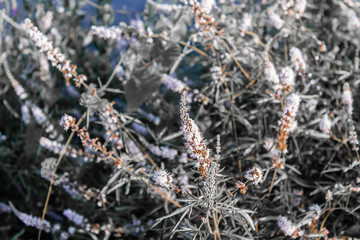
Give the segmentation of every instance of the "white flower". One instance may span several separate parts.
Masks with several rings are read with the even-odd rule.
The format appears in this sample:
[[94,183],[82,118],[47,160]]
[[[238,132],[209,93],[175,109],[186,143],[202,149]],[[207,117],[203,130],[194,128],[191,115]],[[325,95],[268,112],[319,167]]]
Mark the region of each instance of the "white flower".
[[122,37],[122,31],[120,27],[112,26],[113,27],[97,26],[91,26],[90,32],[92,33],[90,34],[96,35],[101,38],[108,39],[118,39]]
[[342,99],[343,104],[347,106],[347,110],[350,115],[352,114],[353,109],[352,104],[353,106],[353,99],[349,84],[347,83],[345,83],[343,88],[343,92]]
[[164,187],[169,187],[171,184],[173,180],[173,179],[168,172],[165,171],[160,169],[160,170],[155,171],[152,177],[152,178],[156,184],[157,184]]
[[75,124],[75,118],[69,115],[65,114],[61,119],[60,121],[60,125],[64,127],[65,131],[66,131],[72,126]]
[[285,91],[291,91],[291,90],[295,83],[295,75],[293,70],[289,67],[285,67],[280,73],[280,80],[283,87]]
[[170,149],[167,147],[161,147],[161,148],[158,146],[152,146],[150,149],[150,150],[153,154],[167,159],[174,160],[174,159],[178,152],[174,149]]
[[275,28],[279,30],[284,24],[284,20],[282,20],[280,16],[272,11],[270,11],[272,10],[268,11],[268,14],[270,22]]
[[285,235],[290,236],[296,231],[296,228],[294,224],[289,220],[286,217],[282,216],[278,216],[278,225],[280,228],[285,234]]
[[288,96],[286,102],[286,106],[283,114],[282,123],[286,122],[287,124],[287,131],[291,132],[296,129],[297,125],[297,123],[295,120],[300,104],[300,98],[298,95],[294,94]]
[[299,48],[293,47],[290,49],[290,53],[291,61],[294,65],[296,71],[301,71],[301,74],[304,74],[306,71],[306,64],[302,53]]
[[320,215],[321,217],[321,209],[319,205],[317,204],[315,204],[311,206],[310,205],[309,210],[314,211],[314,212],[311,217],[316,220],[319,219]]
[[163,83],[166,87],[174,91],[175,92],[181,93],[187,86],[186,84],[177,79],[170,76],[166,74],[165,73],[162,77]]
[[327,134],[329,134],[331,129],[331,125],[332,125],[331,121],[327,113],[320,122],[319,126],[321,131]]
[[71,221],[75,223],[76,225],[80,226],[87,222],[88,220],[81,215],[75,212],[70,209],[67,209],[63,211],[63,215]]
[[268,61],[265,62],[265,67],[264,71],[265,79],[274,84],[279,84],[279,77],[276,72],[276,70],[272,62]]
[[255,166],[253,168],[246,173],[245,178],[248,180],[252,181],[256,185],[261,182],[263,175],[262,170],[259,168]]

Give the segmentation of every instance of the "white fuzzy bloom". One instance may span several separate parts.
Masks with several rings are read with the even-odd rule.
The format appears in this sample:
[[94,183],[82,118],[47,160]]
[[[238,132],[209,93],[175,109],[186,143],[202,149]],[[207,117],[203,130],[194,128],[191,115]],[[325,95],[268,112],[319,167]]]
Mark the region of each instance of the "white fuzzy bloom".
[[4,62],[4,69],[9,79],[11,84],[15,91],[17,95],[21,100],[26,100],[24,99],[28,98],[28,95],[24,88],[22,86],[15,78],[11,72],[9,67],[7,63],[8,62]]
[[186,101],[186,96],[185,91],[182,94],[181,99],[180,106],[181,104],[180,113],[181,113],[182,125],[181,129],[186,142],[185,143],[187,150],[191,157],[198,161],[200,173],[202,176],[206,176],[206,172],[209,164],[213,161],[210,156],[210,152],[204,139],[198,127],[194,121],[190,118],[187,112]]
[[296,230],[296,228],[294,224],[289,220],[286,217],[282,216],[278,216],[278,225],[282,231],[283,231],[286,236],[292,236],[292,235]]
[[70,209],[67,209],[63,211],[63,215],[71,221],[75,223],[76,225],[81,226],[87,222],[89,221],[86,218],[79,214],[75,212]]
[[10,206],[2,202],[0,202],[0,214],[1,212],[10,213],[11,211],[11,210]]
[[286,14],[293,15],[298,19],[302,17],[305,11],[307,2],[306,0],[282,0],[281,2],[281,6],[285,13]]
[[293,94],[289,96],[288,95],[287,99],[285,111],[291,112],[291,115],[296,115],[299,107],[300,102],[300,98],[297,94]]
[[144,33],[145,31],[144,22],[140,19],[131,19],[130,21],[130,25],[136,28],[139,32],[140,33]]
[[322,119],[319,124],[320,130],[325,133],[328,134],[330,133],[331,129],[332,122],[331,121],[327,113]]
[[347,83],[345,83],[343,88],[342,103],[347,106],[347,110],[350,115],[352,115],[353,109],[353,99],[352,94],[350,89],[350,85]]
[[45,123],[46,121],[47,123],[47,118],[45,114],[43,112],[37,105],[33,104],[32,103],[31,110],[35,119],[37,123],[41,125]]
[[162,12],[168,14],[180,8],[182,8],[182,6],[181,5],[169,4],[163,3],[159,3],[151,2],[153,6],[154,6],[157,11]]
[[201,3],[201,7],[204,12],[208,14],[210,14],[213,9],[216,8],[216,1],[214,0],[202,0]]
[[90,33],[104,39],[118,39],[122,37],[122,31],[120,27],[114,26],[110,27],[100,26],[91,26]]
[[266,61],[265,64],[264,74],[267,81],[271,82],[276,85],[280,83],[279,77],[277,73],[273,63],[269,61]]
[[64,147],[62,144],[55,141],[53,141],[45,137],[41,137],[39,142],[41,146],[57,154],[59,154]]
[[46,32],[51,27],[53,18],[53,13],[52,11],[48,11],[44,17],[42,17],[41,23],[41,27],[42,31]]
[[161,148],[158,146],[152,146],[150,149],[150,150],[153,154],[161,157],[167,159],[174,160],[174,159],[178,152],[176,151],[178,150],[167,148],[169,147],[161,147]]
[[46,232],[50,232],[51,228],[51,224],[46,220],[44,218],[43,222],[42,221],[41,218],[30,215],[19,211],[10,203],[11,208],[14,213],[25,225],[39,229],[41,229],[40,228]]
[[240,30],[245,31],[249,30],[251,28],[252,24],[252,15],[247,13],[244,13],[241,23],[239,27]]
[[289,131],[290,133],[292,128],[293,130],[293,125],[296,124],[295,119],[296,116],[300,105],[300,97],[297,95],[295,94],[291,94],[293,95],[288,96],[286,102],[286,106],[284,110],[283,119],[289,120]]
[[261,182],[263,177],[263,173],[261,169],[255,166],[253,168],[248,171],[247,172],[245,176],[246,179],[251,181],[256,185]]
[[319,205],[317,204],[315,204],[311,206],[310,205],[309,210],[314,211],[314,212],[311,217],[316,220],[319,219],[320,215],[321,217],[321,209]]
[[182,163],[186,164],[188,161],[187,157],[187,153],[185,153],[187,152],[183,153],[180,155],[179,162]]
[[295,11],[295,15],[297,19],[298,17],[298,19],[302,17],[304,13],[306,8],[307,0],[296,0]]
[[264,140],[264,142],[263,147],[268,151],[270,151],[274,145],[275,144],[274,139],[270,138],[268,138]]
[[60,125],[64,127],[65,131],[67,131],[70,127],[74,125],[75,121],[76,121],[75,118],[69,115],[65,114],[61,119],[60,121]]
[[333,200],[333,194],[331,190],[328,190],[325,198],[327,202],[329,202]]
[[300,70],[303,75],[306,71],[306,64],[302,53],[299,48],[293,47],[290,49],[290,53],[291,61],[294,65],[296,71],[298,71]]
[[25,125],[28,125],[30,122],[30,111],[28,106],[26,103],[22,105],[21,108],[21,113],[22,119]]
[[163,82],[164,85],[168,88],[174,91],[174,92],[178,92],[181,93],[186,87],[187,89],[187,85],[179,80],[170,76],[171,75],[163,74],[162,78]]
[[350,126],[349,133],[349,140],[353,147],[354,152],[355,151],[358,151],[359,148],[358,147],[359,143],[357,133],[356,133],[354,125],[353,124]]
[[165,187],[169,187],[171,184],[173,180],[173,179],[168,172],[160,169],[160,170],[155,171],[152,177],[152,178],[156,184]]
[[271,24],[278,30],[283,27],[284,23],[284,19],[283,21],[280,16],[272,11],[270,10],[269,9],[268,13],[270,24]]
[[295,83],[295,74],[293,70],[289,67],[285,67],[280,73],[280,80],[283,87],[285,91],[291,91],[291,90]]
[[77,86],[80,86],[81,82],[85,79],[86,81],[86,77],[84,78],[82,74],[80,76],[76,71],[76,66],[72,64],[70,60],[67,60],[64,54],[62,54],[58,48],[54,48],[53,44],[48,38],[48,37],[41,32],[39,30],[36,26],[34,26],[30,19],[26,18],[23,25],[28,32],[35,44],[40,50],[41,52],[46,53],[48,59],[54,67],[61,71],[66,79],[74,78],[75,82],[77,82]]
[[28,95],[24,88],[19,84],[18,83],[15,87],[13,84],[14,89],[16,93],[19,97],[19,98],[23,100],[27,98],[28,96]]

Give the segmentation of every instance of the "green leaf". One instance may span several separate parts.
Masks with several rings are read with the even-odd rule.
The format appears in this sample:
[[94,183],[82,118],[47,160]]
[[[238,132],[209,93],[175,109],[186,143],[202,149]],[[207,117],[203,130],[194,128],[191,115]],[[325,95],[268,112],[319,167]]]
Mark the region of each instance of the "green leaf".
[[157,56],[155,59],[159,66],[159,70],[163,73],[166,73],[172,66],[180,55],[180,47],[174,42],[170,42],[166,45],[165,49],[161,48],[157,48],[156,51],[158,52],[154,52],[154,55]]
[[137,110],[141,105],[145,101],[160,87],[162,83],[162,79],[156,63],[152,63],[147,66],[140,65],[138,64],[134,69],[132,73],[130,78],[124,87],[125,91],[125,95],[127,102],[127,107],[129,112],[133,112]]
[[175,42],[178,42],[182,40],[186,37],[187,29],[187,28],[186,24],[182,21],[178,23],[172,28],[170,35],[170,39]]

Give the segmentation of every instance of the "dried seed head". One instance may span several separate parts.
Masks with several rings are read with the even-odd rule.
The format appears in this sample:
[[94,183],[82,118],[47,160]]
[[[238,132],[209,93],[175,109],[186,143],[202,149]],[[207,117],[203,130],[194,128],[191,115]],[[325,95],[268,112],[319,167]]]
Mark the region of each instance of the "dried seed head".
[[235,188],[238,189],[240,189],[240,193],[243,194],[245,194],[246,193],[248,189],[244,183],[239,181],[236,183],[236,184]]

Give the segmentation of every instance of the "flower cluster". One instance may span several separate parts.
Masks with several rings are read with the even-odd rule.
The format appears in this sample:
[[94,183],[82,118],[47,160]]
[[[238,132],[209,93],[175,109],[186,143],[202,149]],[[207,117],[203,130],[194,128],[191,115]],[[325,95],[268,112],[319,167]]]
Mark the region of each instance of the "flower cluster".
[[152,146],[150,149],[150,150],[154,155],[159,156],[166,159],[174,160],[178,152],[176,151],[178,150],[167,148],[169,147],[161,147],[161,148],[158,146]]
[[217,187],[218,181],[216,175],[218,171],[219,166],[218,165],[214,160],[213,162],[211,162],[209,167],[207,170],[207,176],[204,183],[204,192],[205,198],[210,209],[213,209],[217,195]]
[[331,132],[331,129],[332,123],[328,115],[329,114],[325,114],[319,124],[320,130],[325,133],[328,134],[332,133]]
[[40,50],[42,52],[46,53],[48,58],[54,67],[55,66],[61,72],[63,73],[68,85],[69,85],[69,78],[73,78],[76,84],[79,88],[83,82],[87,80],[87,77],[81,73],[80,75],[76,72],[77,66],[71,63],[71,61],[66,59],[65,55],[61,53],[59,49],[53,47],[53,43],[42,33],[39,30],[36,26],[34,26],[30,19],[26,18],[23,24],[28,31],[35,44]]
[[202,135],[198,127],[194,121],[190,118],[187,112],[185,91],[183,91],[181,98],[180,106],[180,110],[182,122],[182,126],[181,129],[186,142],[185,143],[187,149],[190,156],[198,161],[200,173],[201,176],[205,176],[210,163],[214,160],[210,157],[210,152]]
[[69,115],[65,114],[62,118],[59,124],[63,126],[65,130],[68,130],[70,127],[72,132],[77,132],[77,136],[80,137],[83,146],[90,146],[91,149],[95,152],[99,151],[102,155],[102,159],[106,161],[107,160],[112,157],[113,152],[111,151],[107,151],[107,148],[101,144],[98,140],[98,138],[92,139],[91,140],[90,135],[87,130],[86,127],[84,127],[80,129],[75,123],[76,122],[75,118]]
[[11,210],[10,206],[2,202],[0,202],[0,213],[10,213],[11,211]]
[[[54,141],[49,139],[45,137],[41,137],[39,142],[41,146],[56,154],[60,154],[60,153],[65,146],[57,141]],[[65,155],[75,159],[75,158],[82,157],[85,162],[91,162],[95,159],[95,155],[94,154],[90,154],[80,149],[79,150],[75,148],[68,147],[65,153]]]
[[158,185],[165,187],[170,187],[171,183],[172,183],[173,179],[169,173],[167,171],[163,170],[160,169],[160,170],[155,171],[152,177],[153,181]]
[[122,37],[123,33],[120,27],[112,26],[113,27],[97,26],[91,26],[90,32],[92,35],[96,35],[100,38],[107,39],[115,39],[113,40],[119,39]]
[[175,92],[181,93],[184,89],[187,89],[187,85],[179,80],[170,76],[171,75],[164,74],[162,77],[163,83],[165,86]]
[[282,89],[286,92],[287,92],[291,91],[295,83],[295,74],[293,70],[289,67],[285,67],[285,68],[281,70],[280,75],[280,80],[282,87]]
[[305,11],[307,0],[282,0],[281,2],[281,6],[285,13],[286,14],[291,16],[291,15],[295,16],[296,19],[298,19],[302,17]]
[[28,94],[18,81],[14,78],[7,64],[4,64],[4,68],[6,72],[8,77],[10,78],[10,82],[16,93],[18,97],[22,100],[24,100],[28,98]]
[[180,5],[171,4],[161,3],[157,3],[151,0],[148,0],[148,1],[157,11],[169,14],[170,13],[178,9],[182,8],[182,6]]
[[357,134],[355,130],[355,127],[352,123],[349,128],[349,142],[351,143],[352,147],[352,148],[354,151],[358,151],[359,147],[358,148],[359,143]]
[[205,5],[206,9],[203,9],[201,4],[196,0],[184,0],[184,3],[189,5],[192,6],[194,13],[195,11],[196,19],[196,25],[202,28],[202,30],[208,30],[213,27],[217,25],[215,18],[211,17],[209,14],[209,8],[206,3]]
[[107,103],[103,109],[102,108],[102,113],[100,117],[104,122],[104,127],[106,131],[105,137],[109,139],[110,142],[114,143],[114,144],[117,149],[121,149],[122,147],[122,143],[120,137],[120,133],[118,130],[118,125],[117,125],[119,120],[116,116],[117,112],[113,107],[115,103],[116,102],[110,102],[112,103]]
[[318,220],[320,218],[322,210],[321,212],[321,210],[320,206],[316,204],[311,206],[310,205],[309,210],[314,212],[313,213],[311,216],[314,220]]
[[240,189],[240,193],[243,194],[245,194],[246,193],[248,189],[244,183],[239,181],[238,181],[235,186],[236,189]]
[[269,21],[270,23],[271,24],[278,30],[283,27],[284,23],[284,19],[283,21],[280,16],[272,11],[270,9],[268,12]]
[[83,216],[75,212],[70,209],[67,209],[63,211],[63,215],[71,221],[75,223],[76,225],[81,226],[85,224],[85,223],[89,221]]
[[297,94],[293,94],[287,97],[286,105],[281,121],[280,120],[281,125],[279,130],[277,134],[276,147],[285,154],[287,151],[287,144],[286,142],[288,138],[289,133],[295,129],[297,125],[295,118],[297,114],[299,108],[300,102],[300,98]]
[[60,123],[60,125],[64,127],[65,131],[68,131],[70,127],[75,126],[76,119],[73,117],[67,114],[66,114],[61,118]]
[[278,216],[278,225],[282,231],[283,231],[286,236],[290,236],[295,239],[296,238],[303,235],[304,233],[304,232],[296,228],[296,226],[291,222],[293,221],[288,220],[286,217],[282,216]]
[[256,185],[262,181],[263,175],[262,170],[259,168],[255,166],[253,168],[248,171],[247,172],[245,176],[246,179],[253,182]]
[[300,75],[304,75],[306,72],[306,64],[302,53],[299,48],[293,47],[290,50],[290,55],[291,61],[294,65],[295,69],[295,71],[299,71]]
[[274,84],[275,86],[279,84],[280,82],[279,77],[277,73],[273,63],[271,61],[267,60],[266,62],[265,60],[265,66],[264,71],[265,79],[270,82]]
[[30,215],[19,211],[10,203],[11,208],[14,213],[25,225],[39,229],[41,229],[45,231],[46,232],[50,232],[51,228],[51,223],[44,219],[42,222],[41,218]]
[[343,87],[342,103],[346,106],[348,114],[351,116],[353,111],[353,99],[352,94],[351,92],[349,83],[345,83]]

